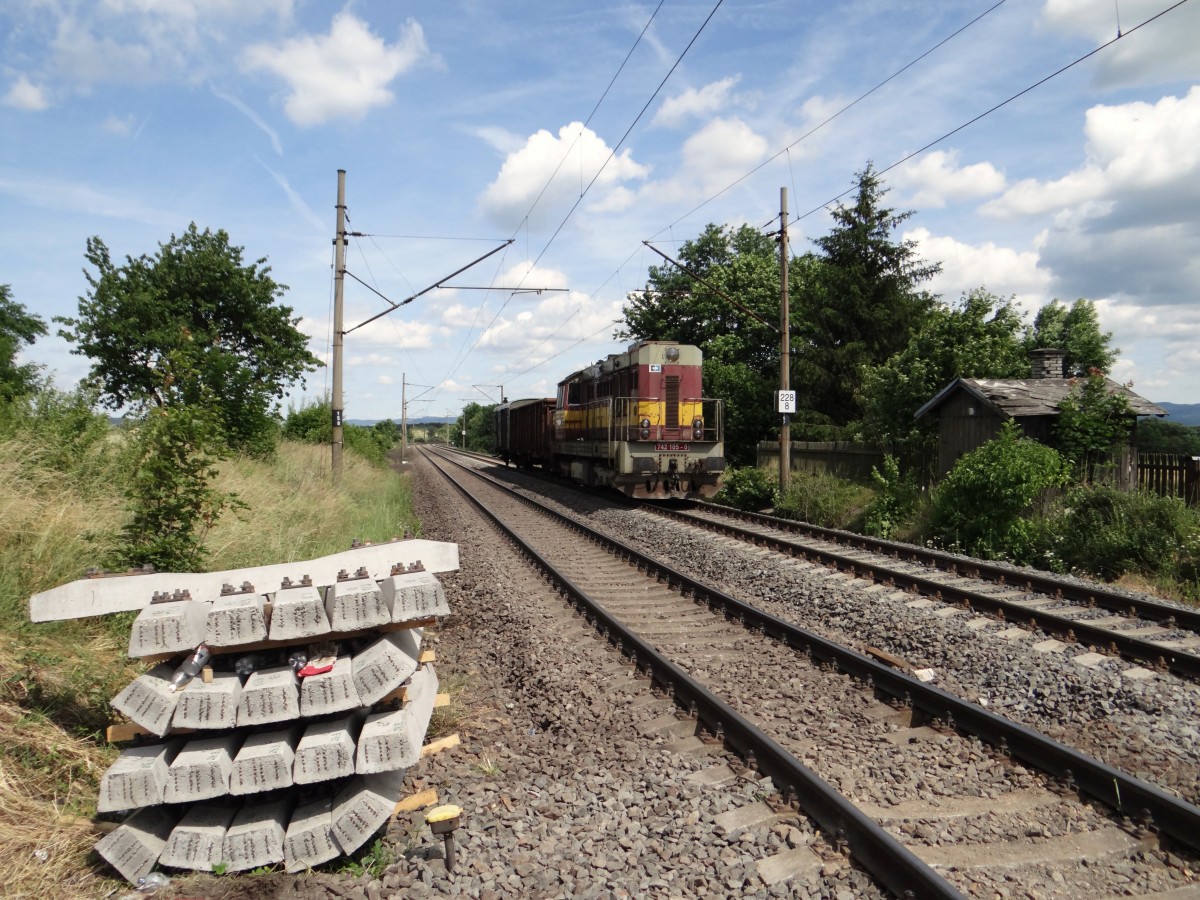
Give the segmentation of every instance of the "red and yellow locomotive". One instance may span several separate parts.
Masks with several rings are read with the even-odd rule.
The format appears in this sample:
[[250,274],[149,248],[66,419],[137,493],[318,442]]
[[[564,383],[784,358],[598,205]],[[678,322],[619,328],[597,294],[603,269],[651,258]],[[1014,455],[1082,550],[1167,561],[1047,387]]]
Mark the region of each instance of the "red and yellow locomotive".
[[570,375],[559,383],[556,398],[522,400],[503,404],[496,410],[498,453],[505,461],[525,465],[540,465],[586,485],[607,486],[637,498],[670,499],[712,496],[719,488],[724,466],[721,401],[701,397],[702,353],[697,346],[646,340]]

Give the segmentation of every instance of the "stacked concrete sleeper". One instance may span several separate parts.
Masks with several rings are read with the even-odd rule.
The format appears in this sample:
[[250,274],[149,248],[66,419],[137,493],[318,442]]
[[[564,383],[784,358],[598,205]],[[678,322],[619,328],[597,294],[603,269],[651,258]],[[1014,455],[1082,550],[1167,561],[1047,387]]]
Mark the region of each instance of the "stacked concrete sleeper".
[[[204,641],[228,662],[238,655],[238,645],[270,650],[310,638],[315,645],[347,631],[360,633],[354,641],[343,641],[332,670],[300,678],[288,664],[256,669],[247,679],[217,670],[210,682],[196,677],[179,690],[170,690],[174,666],[162,663],[137,678],[111,702],[113,707],[158,740],[128,748],[101,779],[99,812],[133,811],[118,828],[97,842],[97,853],[133,884],[159,864],[180,869],[238,871],[282,863],[291,873],[358,851],[391,816],[408,768],[418,761],[439,685],[432,664],[419,664],[423,628],[402,626],[450,614],[441,584],[416,564],[377,581],[364,575],[319,589],[309,584],[289,585],[266,597],[249,589],[211,601],[184,599],[149,604],[131,628],[130,656],[142,657],[191,652]],[[405,699],[400,708],[372,708],[404,686]],[[271,602],[269,623],[263,602]]]

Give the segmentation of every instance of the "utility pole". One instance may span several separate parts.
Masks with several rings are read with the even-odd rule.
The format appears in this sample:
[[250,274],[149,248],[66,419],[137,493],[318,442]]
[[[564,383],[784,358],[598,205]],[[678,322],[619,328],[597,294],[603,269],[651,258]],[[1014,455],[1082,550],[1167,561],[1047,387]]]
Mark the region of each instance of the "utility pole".
[[407,457],[407,417],[406,394],[406,373],[402,373],[402,421],[401,425],[402,429],[402,465]]
[[343,309],[343,288],[345,268],[345,170],[338,168],[335,249],[335,270],[334,313],[332,361],[332,477],[335,484],[340,482],[342,473],[344,404],[343,399],[343,354],[344,332]]
[[[781,342],[780,387],[781,394],[790,391],[789,289],[788,261],[788,212],[787,189],[785,185],[780,192],[780,242],[781,298],[780,328]],[[790,415],[783,411],[779,442],[780,486],[781,497],[787,492],[790,480]]]

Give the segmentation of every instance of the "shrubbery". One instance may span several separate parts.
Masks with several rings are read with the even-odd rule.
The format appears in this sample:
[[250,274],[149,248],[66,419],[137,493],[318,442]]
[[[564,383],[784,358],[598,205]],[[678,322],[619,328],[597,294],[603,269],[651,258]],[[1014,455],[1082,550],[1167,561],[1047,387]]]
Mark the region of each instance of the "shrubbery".
[[1123,491],[1104,485],[1078,487],[1067,494],[1061,513],[1050,523],[1046,560],[1048,567],[1093,574],[1110,581],[1130,573],[1156,579],[1174,581],[1191,588],[1187,593],[1200,599],[1197,580],[1200,575],[1200,515],[1177,499]]
[[208,407],[163,407],[151,411],[132,433],[126,452],[129,462],[128,480],[123,487],[128,517],[119,535],[98,535],[99,539],[115,543],[104,559],[106,567],[119,569],[150,564],[160,571],[184,572],[201,570],[210,552],[204,543],[208,532],[226,511],[246,508],[235,494],[217,489],[218,464],[230,456],[221,439],[220,421]]
[[[315,444],[332,442],[332,410],[330,402],[324,400],[298,409],[290,408],[282,427],[284,436],[290,439]],[[371,428],[350,424],[343,424],[344,447],[354,451],[377,465],[386,465],[386,453],[395,445],[394,435],[397,429]]]
[[1038,511],[1053,492],[1068,485],[1069,466],[1054,448],[1020,437],[1019,426],[1010,421],[1005,423],[997,437],[962,457],[934,493],[930,538],[937,544],[982,558],[1005,559],[1018,563],[1030,563],[1038,557],[1044,543]]
[[776,512],[779,516],[831,528],[849,528],[860,519],[871,498],[871,491],[869,487],[826,472],[797,471],[792,473],[787,492],[776,504]]
[[721,488],[713,498],[713,502],[749,511],[761,510],[773,506],[777,497],[777,477],[766,470],[753,467],[730,468],[726,473]]
[[110,425],[107,417],[93,411],[94,393],[82,388],[67,394],[47,386],[16,399],[0,404],[0,441],[18,439],[25,449],[18,460],[30,468],[50,469],[82,479],[85,485],[92,483],[89,474],[100,474],[113,460],[108,439]]
[[866,534],[885,539],[894,538],[911,520],[917,508],[920,495],[915,479],[911,474],[902,476],[897,458],[889,454],[884,458],[882,471],[872,468],[872,480],[875,492],[867,507],[863,529]]

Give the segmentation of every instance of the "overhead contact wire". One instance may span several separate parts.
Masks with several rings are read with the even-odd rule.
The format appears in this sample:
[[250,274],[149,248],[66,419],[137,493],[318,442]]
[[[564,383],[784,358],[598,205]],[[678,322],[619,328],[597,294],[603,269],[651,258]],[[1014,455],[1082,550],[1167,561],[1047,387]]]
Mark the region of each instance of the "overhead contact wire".
[[[580,205],[587,194],[641,119],[707,26],[725,0],[718,0],[707,16],[626,130],[570,209],[563,218],[530,266],[531,273]],[[512,294],[503,304],[469,350],[468,354],[475,349],[482,337],[503,311],[513,296]]]
[[680,217],[651,236],[652,239],[663,232],[675,226],[765,167],[852,108],[978,22],[1004,4],[1008,0],[999,0],[997,2],[859,96],[832,114],[798,138]]
[[[1011,96],[921,147],[911,152],[874,174],[882,175],[910,160],[947,139],[1074,67],[1165,15],[1186,4],[1190,0],[1177,0],[1179,1],[1146,19],[1127,31],[1120,34],[1042,78]],[[789,221],[797,222],[827,207],[853,191],[852,187],[805,213],[797,216]]]

